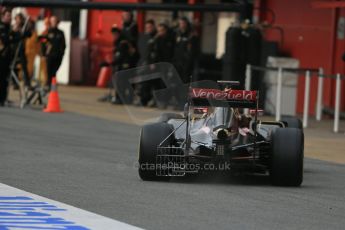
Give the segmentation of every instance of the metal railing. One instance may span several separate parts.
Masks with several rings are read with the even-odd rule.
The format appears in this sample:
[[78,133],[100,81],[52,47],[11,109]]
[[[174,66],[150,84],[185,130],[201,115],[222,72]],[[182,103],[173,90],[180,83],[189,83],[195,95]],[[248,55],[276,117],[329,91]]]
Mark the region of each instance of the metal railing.
[[272,67],[263,67],[250,65],[248,64],[246,68],[245,89],[247,90],[251,90],[252,71],[260,71],[264,72],[269,71],[277,71],[277,90],[275,110],[275,120],[278,121],[281,119],[281,112],[282,90],[282,85],[283,73],[285,72],[304,73],[305,79],[304,99],[303,108],[303,126],[304,128],[308,127],[310,97],[310,93],[311,77],[318,77],[318,83],[316,105],[316,110],[315,117],[316,121],[321,121],[322,117],[323,103],[322,105],[323,95],[323,88],[324,78],[331,78],[336,79],[335,105],[334,112],[334,119],[333,130],[336,134],[339,130],[340,113],[341,93],[341,80],[345,79],[345,76],[340,74],[332,75],[325,75],[323,68],[316,69],[312,68],[304,68],[296,69],[292,68]]

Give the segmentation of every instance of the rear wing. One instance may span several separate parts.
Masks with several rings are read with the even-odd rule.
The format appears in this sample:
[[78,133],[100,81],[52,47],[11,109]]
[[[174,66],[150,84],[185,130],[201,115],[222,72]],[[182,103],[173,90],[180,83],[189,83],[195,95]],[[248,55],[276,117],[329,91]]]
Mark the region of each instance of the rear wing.
[[191,99],[194,106],[204,106],[223,107],[246,108],[256,109],[257,107],[258,91],[238,90],[228,89],[222,90],[216,89],[194,88],[190,88],[189,95]]

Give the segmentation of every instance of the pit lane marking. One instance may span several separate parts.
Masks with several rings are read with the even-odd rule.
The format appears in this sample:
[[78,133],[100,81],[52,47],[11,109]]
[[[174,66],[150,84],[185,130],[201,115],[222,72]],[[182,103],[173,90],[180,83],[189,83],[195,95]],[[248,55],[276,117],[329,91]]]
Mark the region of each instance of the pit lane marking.
[[51,230],[108,230],[113,229],[136,230],[142,229],[116,220],[115,220],[80,209],[66,204],[43,197],[0,183],[0,230],[16,230],[20,229]]

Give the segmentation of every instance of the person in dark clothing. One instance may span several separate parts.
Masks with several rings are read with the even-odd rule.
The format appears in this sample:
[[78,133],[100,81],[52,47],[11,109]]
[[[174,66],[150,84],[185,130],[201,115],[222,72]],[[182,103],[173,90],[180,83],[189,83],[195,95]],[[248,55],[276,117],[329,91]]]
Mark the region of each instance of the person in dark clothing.
[[149,52],[150,47],[153,42],[157,32],[156,30],[155,21],[151,19],[145,22],[145,29],[144,33],[139,36],[138,47],[140,58],[138,65],[146,65],[150,63]]
[[115,53],[114,62],[114,67],[115,71],[119,71],[128,69],[136,67],[137,61],[138,63],[139,56],[135,49],[130,42],[126,40],[121,40],[123,41],[120,41],[118,49]]
[[144,65],[153,64],[156,60],[155,54],[154,51],[154,45],[157,32],[156,27],[155,20],[154,22],[151,18],[150,20],[147,20],[145,24],[145,35],[146,39],[145,40],[145,44],[146,52],[141,54],[141,55],[143,58],[143,63]]
[[196,35],[193,31],[189,22],[187,18],[184,17],[179,19],[179,23],[178,28],[176,32],[175,39],[175,43],[173,63],[181,78],[184,83],[188,83],[193,72],[195,63],[199,49],[198,48],[198,39]]
[[10,39],[10,31],[11,15],[11,11],[7,10],[4,10],[1,16],[0,25],[0,106],[4,106],[7,99],[8,89],[8,79],[10,70],[9,68],[11,60]]
[[[157,34],[154,41],[153,47],[153,51],[155,59],[154,61],[158,63],[158,62],[162,62],[171,63],[172,61],[173,56],[174,42],[173,38],[169,33],[169,29],[168,25],[164,23],[160,23],[157,27]],[[154,91],[162,89],[165,87],[163,80],[164,79],[157,79],[152,81],[152,96]],[[164,74],[167,74],[167,69],[157,69],[160,68],[164,68],[165,65],[156,65],[155,69],[162,74],[161,78],[165,78]],[[156,104],[155,102],[154,105]]]
[[122,31],[122,38],[130,42],[133,47],[135,47],[137,46],[138,36],[138,27],[135,21],[134,20],[134,16],[132,12],[130,11],[124,11],[122,15],[123,22]]
[[170,63],[172,61],[173,55],[174,43],[173,39],[169,35],[169,27],[164,23],[160,23],[157,27],[157,33],[148,44],[148,64],[152,64],[151,69],[153,69],[158,68],[154,64],[160,62],[166,62]]
[[56,75],[56,74],[60,66],[63,59],[64,53],[66,46],[64,32],[59,29],[58,28],[59,21],[57,17],[53,15],[50,19],[50,27],[46,36],[47,39],[46,52],[47,68],[48,76],[47,85],[50,89],[52,78],[57,76]]
[[[156,61],[157,62],[171,63],[173,58],[174,48],[174,38],[171,34],[170,28],[164,23],[160,23],[157,27],[157,33],[154,44],[154,49]],[[155,70],[161,74],[161,79],[157,79],[152,81],[152,96],[154,93],[154,91],[160,90],[166,87],[173,87],[173,85],[165,85],[163,79],[172,78],[168,76],[172,73],[170,69],[169,65],[164,64],[155,65]],[[160,103],[162,107],[167,106]],[[158,100],[162,100],[160,99],[158,98]],[[166,102],[168,101],[163,101]]]
[[111,31],[113,39],[112,44],[113,42],[113,54],[115,54],[117,50],[122,39],[122,35],[121,37],[122,32],[121,29],[118,28],[117,25],[113,25],[111,29]]
[[[15,23],[11,32],[11,40],[13,50],[12,52],[15,63],[15,66],[20,65],[20,66],[23,76],[24,83],[27,88],[31,88],[30,78],[28,73],[27,64],[27,59],[25,51],[25,39],[31,36],[31,32],[28,28],[24,28],[25,24],[25,18],[23,14],[20,13],[15,16]],[[16,85],[16,82],[14,82],[15,86],[20,87]]]
[[[120,42],[123,40],[121,35],[122,33],[121,31],[115,23],[111,28],[112,37],[113,41],[112,42],[113,46],[112,53],[112,60],[114,60],[110,63],[109,63],[105,61],[101,63],[101,68],[105,66],[107,67],[111,66],[115,66],[115,58],[120,46]],[[105,95],[99,98],[98,101],[103,102],[115,102],[116,100],[116,98],[114,94],[113,93],[114,89],[112,79],[110,79],[108,83],[109,92]],[[117,70],[116,68],[112,68],[112,75],[114,75]]]
[[[146,62],[148,65],[148,72],[158,72],[162,74],[166,72],[166,70],[160,70],[156,68],[162,68],[162,65],[156,65],[156,63],[161,62],[171,62],[173,55],[173,41],[169,35],[169,27],[164,23],[160,23],[157,27],[157,32],[155,36],[148,40],[147,45],[147,53]],[[151,107],[155,106],[156,103],[153,99],[153,92],[160,89],[164,88],[164,85],[162,79],[156,79],[143,83],[143,88],[141,91],[141,102],[143,105],[147,105]]]
[[[136,49],[132,44],[131,42],[125,39],[122,39],[119,43],[113,58],[113,68],[114,76],[117,77],[116,72],[125,70],[136,67],[139,57],[139,55]],[[123,102],[119,96],[119,92],[115,92],[115,96],[112,100],[112,104],[132,103],[133,98],[129,99],[126,98],[126,101]],[[121,86],[117,85],[115,87],[116,90],[122,88]]]
[[[139,65],[143,66],[153,64],[155,61],[154,52],[153,54],[155,38],[157,32],[154,20],[151,20],[151,19],[146,21],[144,35],[143,33],[140,37],[139,45],[140,51],[140,58]],[[148,82],[143,82],[137,85],[136,90],[140,100],[135,102],[136,105],[147,105],[147,104],[152,98],[151,87],[151,83],[150,81]],[[148,73],[151,72],[150,68],[145,68],[143,75]]]
[[164,23],[160,23],[157,28],[157,35],[154,42],[154,51],[156,55],[156,62],[171,62],[173,57],[174,42],[169,35],[169,27]]

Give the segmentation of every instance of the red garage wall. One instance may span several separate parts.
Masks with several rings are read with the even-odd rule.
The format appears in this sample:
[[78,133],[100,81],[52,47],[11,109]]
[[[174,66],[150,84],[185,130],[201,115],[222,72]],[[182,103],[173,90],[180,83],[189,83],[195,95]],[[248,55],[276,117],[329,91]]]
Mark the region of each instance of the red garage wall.
[[[342,56],[345,52],[345,39],[339,39],[337,36],[337,24],[340,17],[341,17],[345,18],[345,8],[340,8],[342,9],[338,9],[334,10],[336,15],[335,30],[335,35],[334,39],[335,39],[334,45],[333,66],[333,73],[338,73],[345,74],[345,63],[342,59]],[[341,108],[344,112],[345,108],[345,81],[342,81],[342,95]],[[335,97],[334,92],[335,94],[335,82],[333,79],[332,84],[332,94],[331,92],[332,97],[331,102],[332,100],[332,105],[334,105]]]
[[[97,79],[99,68],[100,63],[104,60],[110,60],[113,46],[112,45],[112,41],[111,28],[113,24],[117,24],[121,29],[122,25],[122,11],[112,11],[90,10],[88,17],[88,35],[90,54],[91,58],[90,62],[91,66],[90,67],[91,69],[87,84],[88,83],[94,85]],[[93,2],[121,2],[134,3],[139,1],[137,0],[125,0],[121,1],[115,0],[93,0]]]
[[26,8],[27,13],[28,13],[35,21],[40,13],[41,9],[39,8],[33,8],[27,7],[29,8]]
[[[312,8],[311,4],[312,0],[291,0],[287,1],[265,0],[260,0],[256,3],[263,8],[268,8],[273,10],[276,16],[275,25],[281,27],[284,31],[284,44],[281,48],[282,52],[292,57],[299,59],[301,67],[316,68],[323,67],[326,74],[331,74],[338,72],[344,73],[344,64],[341,59],[341,55],[345,51],[344,40],[338,40],[336,37],[336,25],[339,15],[345,16],[344,10],[326,9],[318,9]],[[327,79],[324,83],[324,105],[328,107],[332,107],[334,103],[334,80]],[[303,112],[304,87],[305,78],[301,77],[298,82],[297,109],[298,114]],[[317,90],[317,79],[313,78],[311,82],[311,101],[309,110],[310,114],[314,114]],[[273,31],[266,32],[266,39],[279,41],[279,34]],[[262,21],[272,18],[271,14],[262,10],[260,15]]]

